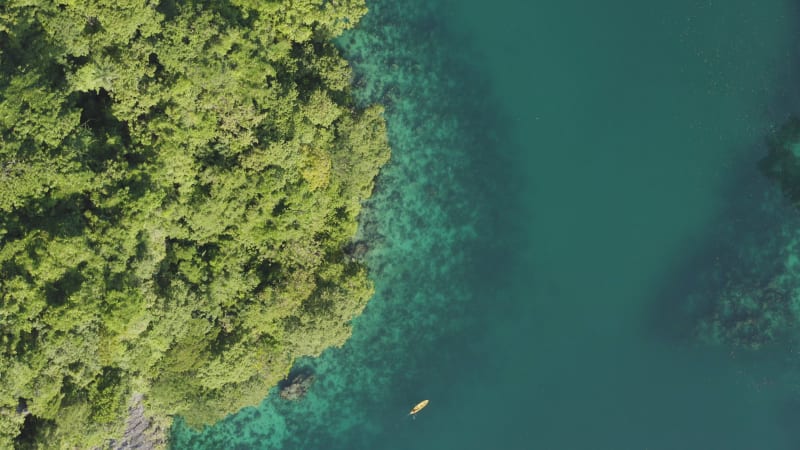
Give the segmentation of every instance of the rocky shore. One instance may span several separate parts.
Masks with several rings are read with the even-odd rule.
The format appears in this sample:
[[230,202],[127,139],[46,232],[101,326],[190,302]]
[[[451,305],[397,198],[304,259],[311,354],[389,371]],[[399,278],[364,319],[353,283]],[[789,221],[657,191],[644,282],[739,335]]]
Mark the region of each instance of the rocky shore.
[[143,403],[143,396],[140,394],[135,394],[131,401],[131,405],[129,409],[129,416],[126,422],[126,430],[120,442],[112,441],[109,447],[115,450],[153,450],[166,448],[168,427],[164,424],[156,423],[150,417],[146,416]]

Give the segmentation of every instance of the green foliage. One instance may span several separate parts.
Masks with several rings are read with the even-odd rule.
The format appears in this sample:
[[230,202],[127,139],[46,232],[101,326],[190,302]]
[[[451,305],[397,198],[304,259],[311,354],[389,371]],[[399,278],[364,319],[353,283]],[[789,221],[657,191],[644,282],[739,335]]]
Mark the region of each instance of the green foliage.
[[8,0],[0,8],[0,331],[0,447],[97,447],[122,433],[131,396],[143,393],[148,414],[160,422],[178,414],[195,426],[213,422],[242,407],[259,401],[301,355],[317,355],[326,347],[340,345],[349,335],[349,321],[360,312],[373,291],[362,266],[347,259],[341,250],[354,233],[361,202],[370,195],[374,178],[389,154],[381,108],[358,110],[349,95],[350,69],[330,41],[366,13],[362,0],[230,1],[81,0]]

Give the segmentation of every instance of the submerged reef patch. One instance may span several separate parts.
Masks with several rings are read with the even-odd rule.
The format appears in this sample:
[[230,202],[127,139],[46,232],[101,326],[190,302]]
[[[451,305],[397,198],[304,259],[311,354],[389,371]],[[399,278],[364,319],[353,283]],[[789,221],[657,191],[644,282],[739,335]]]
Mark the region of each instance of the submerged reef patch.
[[744,349],[757,350],[776,343],[797,340],[800,327],[800,119],[791,118],[767,140],[767,155],[759,161],[758,166],[762,174],[776,185],[777,189],[753,185],[747,185],[750,192],[764,191],[759,195],[739,200],[750,208],[745,219],[743,214],[730,220],[730,224],[718,237],[720,244],[717,260],[704,275],[704,288],[690,296],[697,318],[696,334],[703,341]]

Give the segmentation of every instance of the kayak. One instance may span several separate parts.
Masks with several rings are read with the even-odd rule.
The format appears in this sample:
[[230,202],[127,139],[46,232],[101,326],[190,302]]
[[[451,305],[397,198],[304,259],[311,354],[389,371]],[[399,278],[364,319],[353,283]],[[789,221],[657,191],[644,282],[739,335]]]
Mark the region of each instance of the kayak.
[[412,409],[409,414],[410,415],[414,415],[416,414],[428,405],[429,401],[430,400],[423,400],[415,406]]

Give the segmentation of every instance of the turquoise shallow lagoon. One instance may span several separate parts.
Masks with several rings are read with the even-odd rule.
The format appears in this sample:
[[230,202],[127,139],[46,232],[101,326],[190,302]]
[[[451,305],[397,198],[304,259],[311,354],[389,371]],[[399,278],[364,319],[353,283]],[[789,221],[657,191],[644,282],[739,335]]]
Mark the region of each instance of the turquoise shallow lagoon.
[[[692,333],[697,298],[712,292],[729,266],[743,264],[735,248],[764,248],[763,238],[800,221],[755,169],[767,136],[791,113],[800,111],[800,7],[790,0],[752,0],[655,2],[551,0],[511,1],[373,0],[362,24],[339,41],[354,66],[356,93],[362,103],[384,102],[394,156],[362,218],[359,238],[372,243],[367,259],[378,292],[354,325],[353,337],[345,346],[297,363],[317,373],[308,396],[297,402],[282,401],[276,390],[256,408],[249,408],[199,433],[175,425],[172,446],[179,449],[623,449],[800,449],[800,375],[798,350],[788,341],[752,353],[698,341]],[[427,397],[431,402],[415,421],[406,416],[411,406]],[[768,264],[747,270],[771,270]]]

